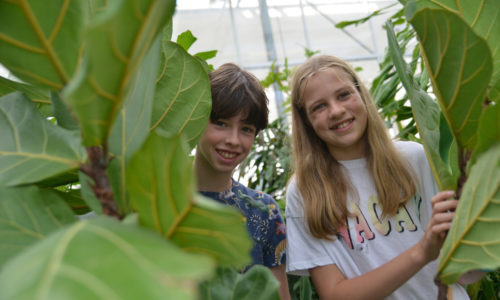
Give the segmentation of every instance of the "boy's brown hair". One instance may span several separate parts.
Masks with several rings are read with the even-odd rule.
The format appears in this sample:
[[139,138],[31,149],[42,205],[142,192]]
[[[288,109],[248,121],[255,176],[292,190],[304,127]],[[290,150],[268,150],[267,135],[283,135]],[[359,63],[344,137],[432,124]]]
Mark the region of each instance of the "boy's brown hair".
[[212,98],[212,108],[209,121],[213,122],[219,119],[228,119],[240,113],[248,114],[245,121],[256,127],[256,134],[261,130],[267,127],[268,123],[268,99],[262,86],[256,77],[233,63],[225,63],[215,70],[209,73]]

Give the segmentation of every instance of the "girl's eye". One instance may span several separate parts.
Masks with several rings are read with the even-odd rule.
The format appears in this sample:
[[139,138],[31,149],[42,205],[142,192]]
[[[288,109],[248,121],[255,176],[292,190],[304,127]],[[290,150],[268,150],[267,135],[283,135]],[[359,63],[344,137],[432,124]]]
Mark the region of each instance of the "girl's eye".
[[343,99],[348,98],[351,94],[351,92],[347,91],[343,91],[345,92],[341,92],[338,97],[339,99]]
[[320,103],[322,104],[319,104],[313,107],[312,112],[315,112],[321,109],[326,106],[324,103]]

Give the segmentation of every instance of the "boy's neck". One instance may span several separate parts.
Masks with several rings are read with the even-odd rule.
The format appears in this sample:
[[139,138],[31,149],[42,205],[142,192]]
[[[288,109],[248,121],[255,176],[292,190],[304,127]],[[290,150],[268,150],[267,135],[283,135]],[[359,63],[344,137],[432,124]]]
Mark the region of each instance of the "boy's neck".
[[232,173],[224,173],[218,172],[204,166],[199,162],[195,161],[194,166],[197,179],[197,187],[199,191],[218,192],[222,192],[227,190],[231,188],[232,184]]

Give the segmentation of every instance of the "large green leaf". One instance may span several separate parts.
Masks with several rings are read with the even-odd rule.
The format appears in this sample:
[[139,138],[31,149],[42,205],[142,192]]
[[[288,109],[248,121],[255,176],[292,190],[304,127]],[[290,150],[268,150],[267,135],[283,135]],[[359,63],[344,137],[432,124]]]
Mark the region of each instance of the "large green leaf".
[[81,39],[86,16],[84,12],[83,1],[57,0],[38,1],[32,0],[4,1],[0,2],[0,62],[15,75],[24,81],[55,90],[61,90],[72,76],[78,63],[81,46]]
[[64,99],[69,105],[81,125],[84,145],[89,146],[98,145],[106,142],[120,108],[130,92],[131,82],[152,43],[173,14],[175,4],[175,0],[129,0],[119,1],[115,0],[108,2],[106,9],[95,14],[89,26],[86,38],[86,54],[83,66],[64,92]]
[[62,227],[67,224],[74,222],[76,218],[71,210],[55,192],[48,190],[43,190],[33,186],[26,186],[28,187],[0,188],[0,269],[11,258],[32,244],[44,238],[51,232]]
[[180,246],[188,250],[210,254],[223,264],[230,264],[240,267],[249,262],[251,243],[244,223],[240,214],[232,208],[204,198],[195,191],[194,176],[192,168],[192,163],[187,153],[187,148],[180,137],[165,138],[152,132],[144,145],[132,158],[128,167],[127,178],[127,188],[130,195],[132,204],[138,212],[140,223],[157,231],[163,236],[172,240]]
[[202,300],[226,300],[241,299],[278,300],[279,296],[278,289],[279,283],[271,272],[267,267],[260,265],[255,265],[245,273],[241,274],[237,273],[233,268],[218,268],[216,276],[209,281],[202,283],[200,287]]
[[409,67],[406,63],[400,49],[391,23],[386,23],[386,27],[389,46],[389,51],[391,55],[398,74],[411,102],[413,114],[431,167],[432,172],[440,190],[456,190],[456,182],[457,176],[452,174],[447,161],[443,159],[439,151],[441,138],[440,129],[440,112],[438,104],[425,92],[415,80]]
[[126,189],[126,182],[127,164],[130,158],[142,145],[149,134],[153,101],[156,83],[155,81],[159,63],[160,49],[160,39],[157,39],[149,51],[135,77],[131,83],[131,90],[118,115],[112,130],[109,140],[109,148],[114,157],[107,169],[108,175],[113,188],[114,199],[122,213],[126,214],[130,211]]
[[408,16],[415,11],[424,7],[439,8],[446,10],[459,16],[473,29],[475,33],[487,41],[490,50],[493,63],[493,71],[491,83],[497,82],[500,85],[500,6],[498,0],[422,0],[417,0],[409,5]]
[[212,260],[205,256],[185,253],[153,232],[131,225],[122,224],[110,218],[100,217],[78,222],[71,226],[56,232],[10,261],[0,272],[0,299],[77,299],[196,299],[197,282],[207,278],[212,272],[214,265]]
[[195,146],[202,134],[208,120],[211,108],[211,96],[209,80],[208,76],[204,68],[197,59],[188,54],[183,48],[175,43],[163,40],[163,54],[164,54],[157,85],[153,110],[151,129],[158,131],[160,135],[168,136],[182,134],[186,137],[191,147]]
[[66,130],[53,124],[42,117],[38,112],[35,104],[22,94],[14,93],[0,98],[0,134],[2,141],[0,145],[0,185],[6,185],[10,186],[41,181],[69,171],[75,169],[85,161],[86,153],[81,144],[78,132]]
[[467,181],[464,186],[451,228],[448,234],[442,249],[438,268],[439,276],[443,283],[450,284],[457,281],[460,275],[470,270],[492,270],[500,267],[500,238],[498,231],[500,223],[500,142],[496,144],[482,154],[472,168]]
[[439,9],[430,9],[426,8],[415,13],[410,20],[417,33],[422,49],[422,53],[437,97],[443,113],[452,131],[460,146],[472,150],[476,141],[476,132],[483,102],[492,71],[492,62],[490,53],[487,43],[475,34],[469,26],[459,17],[451,12]]

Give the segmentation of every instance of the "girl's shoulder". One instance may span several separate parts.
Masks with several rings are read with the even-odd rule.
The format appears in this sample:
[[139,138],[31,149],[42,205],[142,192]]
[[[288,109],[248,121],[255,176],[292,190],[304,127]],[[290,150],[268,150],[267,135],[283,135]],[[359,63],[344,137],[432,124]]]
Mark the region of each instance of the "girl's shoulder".
[[424,146],[419,143],[411,141],[394,141],[394,144],[397,150],[405,157],[411,161],[419,161],[422,159],[426,159],[426,157],[425,152],[423,147]]

